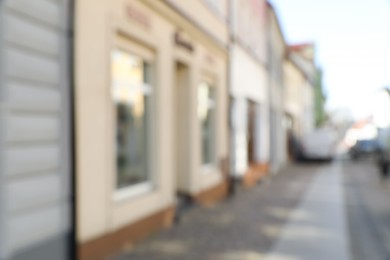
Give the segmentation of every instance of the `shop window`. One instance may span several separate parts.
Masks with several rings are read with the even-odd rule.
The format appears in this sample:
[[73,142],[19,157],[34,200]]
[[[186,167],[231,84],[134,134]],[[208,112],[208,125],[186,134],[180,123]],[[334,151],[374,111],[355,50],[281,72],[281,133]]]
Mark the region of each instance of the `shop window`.
[[120,49],[114,49],[111,54],[112,68],[112,83],[111,90],[115,108],[116,130],[116,181],[116,188],[119,189],[136,185],[150,182],[151,148],[151,141],[152,105],[153,89],[151,85],[151,64],[141,57]]
[[199,85],[198,94],[198,114],[201,124],[201,135],[202,157],[202,163],[205,165],[215,164],[216,158],[216,151],[215,146],[216,140],[215,136],[216,124],[216,96],[215,89],[208,84],[204,82]]

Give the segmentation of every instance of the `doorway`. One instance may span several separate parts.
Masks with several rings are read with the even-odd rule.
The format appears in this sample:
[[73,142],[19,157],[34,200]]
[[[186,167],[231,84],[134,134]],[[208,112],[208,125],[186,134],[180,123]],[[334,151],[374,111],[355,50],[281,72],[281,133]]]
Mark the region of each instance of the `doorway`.
[[177,62],[175,65],[174,107],[173,115],[174,117],[174,136],[173,134],[174,142],[174,164],[175,168],[174,173],[175,190],[177,199],[177,218],[192,202],[190,195],[189,197],[190,191],[190,150],[190,142],[191,138],[190,133],[190,92],[189,67],[183,63]]
[[294,124],[293,117],[289,114],[286,113],[284,116],[285,134],[286,148],[287,158],[289,162],[293,161],[296,157],[296,137],[294,131]]
[[247,128],[248,132],[247,144],[248,164],[249,167],[255,164],[256,164],[256,103],[252,101],[248,100],[248,124]]

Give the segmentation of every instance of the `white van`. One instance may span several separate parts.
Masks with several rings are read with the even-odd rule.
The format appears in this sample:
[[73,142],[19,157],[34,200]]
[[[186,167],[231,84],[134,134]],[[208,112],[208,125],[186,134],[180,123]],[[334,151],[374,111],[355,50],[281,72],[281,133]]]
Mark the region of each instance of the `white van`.
[[301,144],[301,154],[303,159],[313,159],[328,160],[332,160],[335,154],[337,142],[335,130],[328,128],[319,128],[310,133],[302,137]]

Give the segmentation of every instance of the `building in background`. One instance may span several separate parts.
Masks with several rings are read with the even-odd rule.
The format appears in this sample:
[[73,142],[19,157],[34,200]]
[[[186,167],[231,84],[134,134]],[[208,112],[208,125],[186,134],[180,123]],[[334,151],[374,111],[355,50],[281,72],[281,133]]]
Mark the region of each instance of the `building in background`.
[[230,0],[231,16],[230,20],[231,32],[230,55],[230,69],[229,73],[231,104],[231,121],[232,125],[231,138],[231,153],[232,171],[235,177],[243,180],[244,184],[251,185],[267,172],[269,157],[269,106],[267,82],[268,78],[266,44],[266,0],[260,0],[250,1]]
[[291,161],[298,159],[300,151],[299,150],[299,141],[302,137],[303,125],[303,119],[304,111],[302,93],[304,93],[304,89],[306,86],[306,76],[304,72],[290,57],[291,53],[288,52],[285,59],[284,64],[284,81],[285,85],[284,98],[284,112],[287,141],[286,147],[287,149],[288,159]]
[[77,235],[80,259],[100,259],[137,241],[154,231],[171,225],[177,204],[182,195],[202,204],[210,204],[224,197],[227,191],[228,125],[227,51],[228,37],[226,1],[134,0],[108,1],[80,0],[76,2],[75,68],[77,183]]
[[269,116],[270,138],[270,168],[271,172],[276,172],[285,164],[287,159],[286,144],[286,139],[287,141],[284,119],[284,91],[285,93],[283,74],[283,63],[287,49],[286,44],[276,12],[272,5],[268,1],[267,10],[267,54],[268,74],[269,104]]
[[305,80],[301,89],[301,108],[302,114],[300,115],[301,119],[301,135],[309,133],[315,128],[315,90],[317,82],[317,68],[315,64],[315,49],[313,43],[303,43],[289,46],[289,57],[300,69],[304,74]]
[[73,229],[72,218],[72,201],[71,122],[70,114],[71,108],[71,70],[70,64],[72,59],[70,31],[71,1],[44,1],[14,0],[12,1],[0,1],[0,259],[15,260],[70,259]]

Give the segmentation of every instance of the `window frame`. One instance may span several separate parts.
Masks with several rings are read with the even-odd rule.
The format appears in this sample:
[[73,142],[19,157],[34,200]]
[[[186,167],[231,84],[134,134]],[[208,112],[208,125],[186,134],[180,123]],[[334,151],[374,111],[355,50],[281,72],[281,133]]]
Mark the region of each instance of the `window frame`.
[[216,81],[211,77],[203,76],[197,85],[197,94],[198,92],[197,101],[197,106],[199,110],[199,90],[202,84],[205,84],[209,88],[213,90],[214,94],[213,118],[212,139],[213,151],[212,158],[211,162],[206,162],[208,163],[203,162],[203,150],[202,121],[200,117],[199,119],[199,114],[197,114],[197,119],[199,124],[199,128],[200,154],[200,158],[201,166],[203,170],[202,172],[207,173],[214,172],[217,167],[218,159],[218,146],[217,133],[219,104],[218,101],[218,89]]
[[[156,189],[157,183],[156,168],[157,160],[157,137],[156,128],[158,124],[157,119],[157,105],[156,68],[156,56],[154,52],[146,47],[140,45],[127,36],[117,33],[115,36],[115,43],[113,44],[109,53],[109,97],[111,109],[112,125],[112,134],[110,135],[111,145],[113,145],[113,153],[111,157],[113,158],[113,176],[110,177],[113,181],[112,186],[112,197],[114,201],[123,201],[140,195],[147,194]],[[113,76],[111,71],[112,67],[112,53],[116,50],[122,51],[130,55],[133,55],[142,60],[143,64],[148,64],[151,76],[150,82],[149,83],[152,89],[152,93],[150,96],[150,115],[146,137],[148,138],[147,151],[147,159],[149,166],[147,170],[147,180],[142,182],[128,185],[124,187],[118,187],[118,172],[116,143],[117,127],[116,105],[112,95],[112,90]]]

